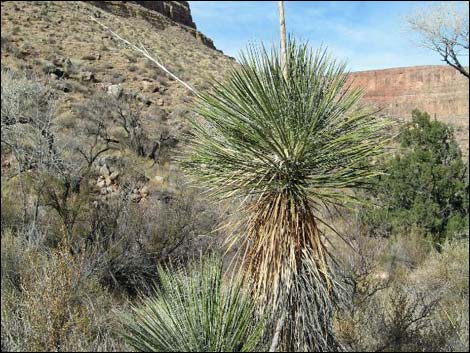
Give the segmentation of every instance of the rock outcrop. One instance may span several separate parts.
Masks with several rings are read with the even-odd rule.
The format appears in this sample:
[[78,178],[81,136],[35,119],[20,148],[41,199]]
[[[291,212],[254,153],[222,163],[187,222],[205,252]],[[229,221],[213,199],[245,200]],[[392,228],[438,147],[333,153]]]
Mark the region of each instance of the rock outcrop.
[[150,10],[158,12],[169,18],[173,21],[180,24],[196,29],[196,26],[192,19],[189,5],[187,1],[130,1],[136,3]]
[[192,20],[189,5],[186,1],[87,1],[90,3],[108,12],[118,16],[140,18],[144,19],[151,25],[157,29],[162,30],[169,26],[178,26],[185,31],[190,33],[196,39],[208,47],[221,52],[214,45],[213,41],[202,33],[196,30],[196,26]]
[[357,72],[351,73],[350,78],[353,86],[362,87],[365,91],[365,101],[384,109],[385,114],[406,120],[410,119],[412,110],[417,109],[428,112],[431,116],[441,121],[452,124],[455,128],[457,138],[464,154],[468,156],[469,132],[469,80],[449,66],[418,66],[416,67],[397,68]]

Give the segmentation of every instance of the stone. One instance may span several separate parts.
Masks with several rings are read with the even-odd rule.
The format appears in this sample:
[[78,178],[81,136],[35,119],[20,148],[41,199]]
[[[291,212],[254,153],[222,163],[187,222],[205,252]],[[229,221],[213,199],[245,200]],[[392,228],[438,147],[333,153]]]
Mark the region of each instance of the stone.
[[115,181],[119,176],[120,175],[119,172],[115,171],[110,174],[110,179],[111,181]]
[[59,77],[64,77],[65,73],[63,69],[59,67],[55,67],[53,71],[53,73]]
[[122,96],[123,90],[121,86],[119,85],[110,85],[107,90],[107,93],[117,99],[121,97]]
[[55,86],[57,89],[66,93],[71,92],[72,88],[72,86],[69,82],[61,80],[55,84]]
[[122,95],[122,96],[124,99],[129,101],[130,100],[137,99],[137,94],[133,92],[124,92]]
[[63,61],[62,65],[65,69],[69,71],[69,70],[73,70],[74,69],[74,65],[70,59],[69,58],[65,58]]
[[144,104],[148,106],[150,106],[152,102],[151,101],[148,97],[144,95],[139,93],[139,94],[136,95],[136,99]]
[[141,85],[142,86],[141,90],[146,93],[153,93],[158,92],[160,87],[156,83],[144,80]]
[[82,55],[81,60],[93,61],[101,59],[100,58],[100,54],[88,54],[83,56]]
[[142,198],[139,194],[131,194],[131,196],[130,197],[131,201],[135,202],[139,202]]
[[153,185],[156,186],[162,186],[163,184],[164,178],[162,176],[158,176],[158,175],[153,178]]
[[110,174],[109,171],[108,167],[106,163],[103,163],[99,170],[100,175],[103,179]]
[[149,193],[149,187],[147,186],[143,186],[140,190],[140,194],[143,195],[147,196]]

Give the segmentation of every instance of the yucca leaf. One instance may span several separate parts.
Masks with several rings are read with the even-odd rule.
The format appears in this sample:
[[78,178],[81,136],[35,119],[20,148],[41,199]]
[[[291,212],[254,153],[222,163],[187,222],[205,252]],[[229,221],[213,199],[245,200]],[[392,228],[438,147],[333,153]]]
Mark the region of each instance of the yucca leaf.
[[180,270],[173,266],[165,268],[159,267],[160,284],[155,289],[155,294],[149,298],[143,298],[141,303],[132,307],[133,314],[121,314],[121,320],[124,328],[122,334],[133,347],[139,351],[172,352],[242,352],[263,349],[260,344],[265,325],[265,320],[258,320],[255,314],[255,303],[247,292],[243,290],[240,275],[234,275],[224,282],[221,260],[212,256],[191,265],[192,270]]

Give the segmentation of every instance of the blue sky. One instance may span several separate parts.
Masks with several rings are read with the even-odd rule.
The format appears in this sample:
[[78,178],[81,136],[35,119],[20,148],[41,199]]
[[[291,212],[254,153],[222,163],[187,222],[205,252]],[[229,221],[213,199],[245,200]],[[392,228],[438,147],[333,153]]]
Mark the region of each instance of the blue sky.
[[[443,65],[438,55],[427,49],[417,47],[416,43],[405,30],[403,17],[424,2],[398,1],[286,1],[284,1],[287,32],[308,41],[312,47],[326,46],[337,58],[347,60],[350,70],[355,71],[419,65]],[[238,52],[250,42],[262,41],[268,43],[279,42],[279,17],[277,1],[189,1],[194,22],[200,31],[215,41],[216,47],[228,55],[236,57]]]

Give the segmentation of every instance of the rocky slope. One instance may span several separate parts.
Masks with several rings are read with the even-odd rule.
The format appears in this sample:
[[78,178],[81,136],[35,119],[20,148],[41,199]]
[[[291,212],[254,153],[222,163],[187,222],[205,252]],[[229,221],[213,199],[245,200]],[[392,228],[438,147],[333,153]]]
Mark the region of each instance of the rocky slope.
[[[81,131],[83,105],[95,96],[108,94],[117,97],[134,97],[139,105],[139,113],[143,116],[142,129],[154,142],[165,141],[171,151],[157,162],[149,158],[140,160],[134,155],[135,164],[145,175],[146,180],[153,181],[155,185],[172,187],[179,176],[175,169],[177,165],[173,162],[175,150],[187,129],[188,107],[193,94],[139,54],[126,47],[98,24],[92,20],[90,16],[96,17],[103,23],[134,43],[141,43],[173,72],[198,90],[207,89],[209,77],[221,79],[233,60],[214,49],[210,42],[192,27],[176,22],[160,13],[133,2],[103,2],[96,7],[96,2],[74,1],[63,2],[57,1],[21,2],[1,2],[1,59],[2,69],[9,69],[35,75],[60,92],[57,104],[57,124],[65,136],[74,137]],[[173,9],[173,19],[190,19],[190,13],[176,15]],[[109,179],[107,173],[102,173],[97,185]],[[164,8],[174,8],[175,1]],[[109,188],[113,185],[104,185]]]
[[88,1],[93,5],[115,15],[128,18],[144,18],[150,25],[156,29],[164,29],[170,26],[177,26],[180,30],[188,32],[195,38],[210,48],[216,50],[212,40],[200,32],[196,30],[196,26],[192,19],[191,13],[189,8],[189,4],[185,1]]

